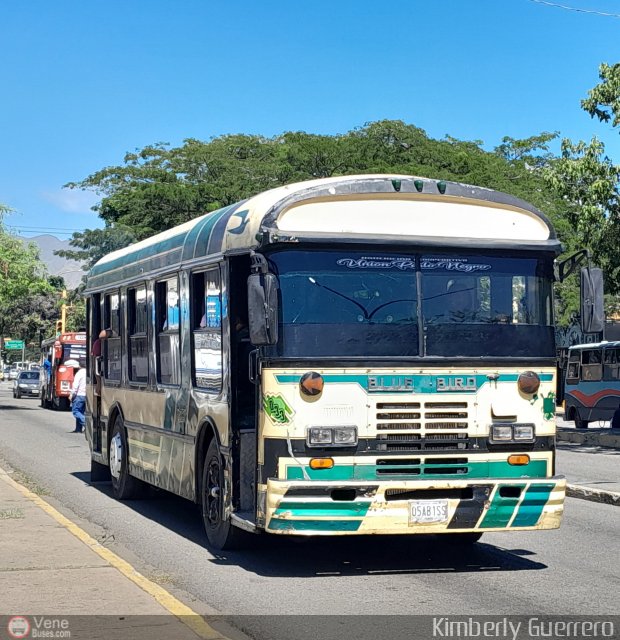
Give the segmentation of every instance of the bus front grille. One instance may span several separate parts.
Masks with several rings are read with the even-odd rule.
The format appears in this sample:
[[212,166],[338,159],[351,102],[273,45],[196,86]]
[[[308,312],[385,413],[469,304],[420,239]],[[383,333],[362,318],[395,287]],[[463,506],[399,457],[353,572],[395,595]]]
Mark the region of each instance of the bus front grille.
[[375,408],[376,450],[385,452],[424,451],[462,451],[470,448],[468,433],[470,422],[470,409],[468,401],[422,402],[396,402],[392,403],[378,402]]

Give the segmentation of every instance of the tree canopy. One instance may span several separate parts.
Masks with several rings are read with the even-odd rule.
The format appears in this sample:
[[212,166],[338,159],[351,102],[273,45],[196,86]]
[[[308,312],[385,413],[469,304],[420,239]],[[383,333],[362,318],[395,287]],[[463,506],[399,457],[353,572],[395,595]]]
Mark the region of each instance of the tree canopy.
[[547,132],[523,141],[506,138],[495,151],[484,151],[481,141],[463,141],[449,137],[439,140],[431,138],[421,129],[401,121],[385,120],[371,123],[341,135],[328,136],[298,132],[287,132],[272,138],[241,134],[221,136],[206,142],[188,138],[179,148],[157,143],[125,156],[123,164],[102,169],[81,181],[67,184],[69,188],[92,189],[103,197],[95,208],[107,226],[102,230],[75,234],[71,243],[80,253],[64,253],[69,257],[94,260],[102,248],[109,250],[164,230],[207,212],[236,202],[267,189],[298,181],[331,176],[371,173],[398,173],[464,182],[501,190],[530,201],[556,219],[563,208],[562,201],[550,193],[537,169],[548,162],[548,143],[558,135]]
[[[57,305],[57,296],[53,294],[54,288],[47,275],[45,266],[39,258],[38,248],[33,244],[24,242],[8,234],[3,226],[3,216],[11,211],[8,207],[0,204],[0,339],[9,336],[28,341],[38,339],[41,334],[49,329],[52,313],[47,311]],[[54,315],[58,315],[57,308]]]

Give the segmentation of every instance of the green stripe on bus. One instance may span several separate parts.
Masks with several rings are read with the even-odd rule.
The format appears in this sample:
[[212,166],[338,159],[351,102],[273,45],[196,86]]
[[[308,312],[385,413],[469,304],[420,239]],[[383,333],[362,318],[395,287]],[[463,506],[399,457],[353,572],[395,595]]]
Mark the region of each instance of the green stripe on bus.
[[286,512],[295,517],[318,517],[322,516],[343,517],[361,517],[365,516],[369,509],[371,503],[368,501],[355,501],[351,502],[343,501],[329,502],[325,501],[319,502],[282,501],[279,505],[274,515],[278,516]]
[[531,526],[536,525],[549,498],[549,496],[555,485],[553,484],[542,484],[533,484],[528,488],[514,520],[511,525],[512,527]]
[[301,520],[277,519],[272,517],[267,528],[271,530],[308,531],[327,531],[331,532],[342,531],[350,532],[357,531],[361,525],[362,520]]
[[[547,460],[534,460],[525,465],[519,466],[511,465],[504,461],[484,461],[459,464],[425,465],[409,465],[400,473],[393,472],[402,468],[396,459],[393,464],[387,465],[357,464],[336,464],[330,469],[322,469],[314,470],[307,466],[305,468],[307,476],[312,480],[324,480],[328,481],[347,480],[351,481],[362,480],[430,480],[506,478],[544,478],[547,474]],[[305,480],[301,466],[289,465],[286,469],[286,480]],[[465,467],[469,469],[467,473],[434,473],[439,469],[460,469]]]
[[504,487],[518,487],[523,490],[527,486],[523,484],[517,485],[510,485],[500,484],[496,489],[492,502],[483,519],[479,527],[482,528],[503,528],[507,526],[519,501],[519,497],[501,497],[500,490]]

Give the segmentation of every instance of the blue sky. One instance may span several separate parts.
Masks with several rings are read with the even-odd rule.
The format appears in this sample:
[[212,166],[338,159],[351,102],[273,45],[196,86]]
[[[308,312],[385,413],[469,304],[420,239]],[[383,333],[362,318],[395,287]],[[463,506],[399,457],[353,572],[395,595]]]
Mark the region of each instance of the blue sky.
[[[598,64],[620,62],[620,19],[564,10],[529,0],[316,0],[312,2],[229,0],[4,0],[0,5],[0,91],[0,201],[17,210],[6,222],[26,236],[47,230],[65,240],[69,231],[102,225],[90,208],[95,196],[62,189],[63,184],[81,179],[102,167],[121,163],[125,153],[161,140],[178,146],[186,138],[208,139],[225,133],[250,133],[271,136],[291,129],[327,134],[344,133],[367,122],[386,118],[400,119],[425,129],[430,136],[482,140],[490,150],[506,135],[518,138],[554,130],[574,139],[602,138],[613,161],[620,163],[620,135],[582,112],[578,103],[598,81]],[[620,0],[558,0],[558,4],[620,15]]]

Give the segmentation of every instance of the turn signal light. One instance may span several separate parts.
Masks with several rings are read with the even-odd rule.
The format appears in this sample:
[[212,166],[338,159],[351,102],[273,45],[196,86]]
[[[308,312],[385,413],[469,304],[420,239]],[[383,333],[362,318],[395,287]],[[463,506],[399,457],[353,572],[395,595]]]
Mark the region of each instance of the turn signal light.
[[510,455],[507,460],[509,464],[517,466],[521,466],[529,464],[530,460],[529,455],[516,454],[514,455]]
[[320,469],[329,469],[333,468],[334,464],[334,460],[331,458],[311,458],[309,464],[310,468],[315,470]]

